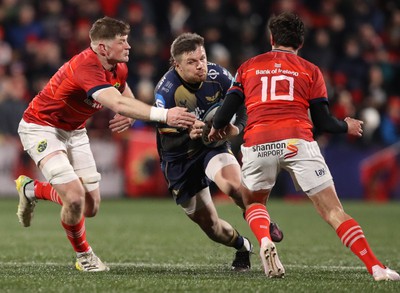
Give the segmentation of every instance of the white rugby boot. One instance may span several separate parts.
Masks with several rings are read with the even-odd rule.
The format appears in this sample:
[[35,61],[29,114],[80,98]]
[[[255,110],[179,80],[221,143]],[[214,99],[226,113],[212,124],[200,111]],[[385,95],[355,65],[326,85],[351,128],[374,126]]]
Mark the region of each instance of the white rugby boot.
[[34,180],[24,175],[20,175],[15,181],[16,185],[16,188],[19,195],[19,202],[17,211],[16,215],[17,215],[20,223],[25,227],[29,227],[31,223],[32,217],[33,219],[33,214],[36,203],[36,198],[31,199],[26,196],[25,191],[25,186],[30,183]]
[[261,260],[264,267],[264,270],[267,277],[272,278],[283,278],[285,273],[285,270],[282,264],[279,259],[278,255],[277,250],[274,243],[269,239],[267,237],[263,238],[261,242],[260,253]]
[[107,266],[95,255],[93,251],[88,251],[90,252],[84,253],[77,257],[75,265],[76,269],[80,271],[91,272],[108,271],[110,270],[108,266]]
[[388,268],[387,267],[383,268],[378,265],[376,265],[372,267],[372,274],[375,281],[400,281],[400,275],[395,271]]

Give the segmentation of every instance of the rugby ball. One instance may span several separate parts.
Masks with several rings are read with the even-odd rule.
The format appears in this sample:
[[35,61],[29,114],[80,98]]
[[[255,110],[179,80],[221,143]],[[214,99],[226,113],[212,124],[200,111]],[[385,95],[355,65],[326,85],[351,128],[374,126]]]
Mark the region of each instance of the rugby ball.
[[219,102],[208,109],[208,111],[204,114],[203,119],[204,124],[205,122],[205,126],[203,127],[202,140],[203,144],[207,146],[208,147],[217,147],[223,144],[226,140],[222,140],[211,142],[209,141],[208,136],[211,130],[213,122],[214,117],[216,113],[220,106]]

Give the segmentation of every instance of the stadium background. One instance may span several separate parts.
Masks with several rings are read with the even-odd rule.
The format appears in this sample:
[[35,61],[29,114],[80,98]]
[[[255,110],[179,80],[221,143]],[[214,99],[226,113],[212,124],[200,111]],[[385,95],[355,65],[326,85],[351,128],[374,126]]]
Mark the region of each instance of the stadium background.
[[[266,32],[266,24],[271,14],[286,10],[293,10],[301,15],[307,25],[307,39],[300,55],[321,67],[327,83],[332,112],[339,118],[351,116],[365,120],[364,138],[357,140],[351,139],[345,135],[316,135],[334,178],[339,195],[343,198],[385,201],[400,198],[400,1],[392,0],[328,0],[324,1],[310,0],[297,1],[291,0],[206,0],[202,1],[166,0],[83,0],[3,0],[0,5],[0,197],[16,196],[13,179],[22,172],[33,177],[39,176],[35,167],[22,151],[16,131],[21,116],[28,103],[64,61],[89,46],[88,31],[93,21],[105,15],[123,19],[131,24],[130,42],[132,46],[129,68],[129,83],[137,98],[152,104],[154,86],[169,66],[169,46],[174,37],[185,31],[196,32],[204,36],[209,60],[223,65],[234,74],[240,63],[250,57],[270,49]],[[101,185],[103,197],[142,196],[168,197],[163,177],[159,171],[153,126],[139,121],[127,133],[112,135],[107,129],[112,112],[105,110],[97,114],[88,124],[93,151],[103,178]],[[273,192],[276,197],[298,197],[284,172]],[[234,142],[234,150],[238,150],[239,140]]]

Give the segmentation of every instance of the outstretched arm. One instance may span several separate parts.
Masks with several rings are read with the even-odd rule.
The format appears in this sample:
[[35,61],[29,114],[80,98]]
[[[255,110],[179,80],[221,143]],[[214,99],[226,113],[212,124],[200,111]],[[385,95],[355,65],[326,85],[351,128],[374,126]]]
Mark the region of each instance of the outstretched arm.
[[[117,132],[119,133],[129,129],[134,123],[135,119],[123,116],[119,114],[115,114],[113,118],[109,121],[109,128],[110,128],[112,132]],[[123,93],[121,94],[124,96],[130,97],[135,100],[135,97],[128,84],[126,83],[125,89]]]
[[95,93],[94,98],[104,106],[110,109],[116,113],[133,119],[137,119],[145,121],[152,121],[165,123],[174,127],[189,128],[195,122],[196,118],[194,114],[187,112],[187,109],[182,107],[176,107],[169,109],[165,109],[153,107],[141,101],[122,95],[118,90],[113,87],[108,87],[110,88],[102,89]]

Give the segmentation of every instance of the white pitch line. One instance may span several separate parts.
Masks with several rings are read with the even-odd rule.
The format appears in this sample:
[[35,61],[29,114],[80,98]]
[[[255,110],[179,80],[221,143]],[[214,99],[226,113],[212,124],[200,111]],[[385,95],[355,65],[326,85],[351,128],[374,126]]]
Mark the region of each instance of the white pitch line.
[[[196,264],[184,264],[154,263],[127,262],[119,263],[115,263],[105,262],[107,265],[115,267],[126,267],[149,268],[165,267],[192,268],[214,268],[222,265],[212,265],[206,264],[202,265]],[[289,264],[284,266],[286,268],[309,269],[319,269],[332,271],[343,270],[349,271],[356,270],[365,270],[365,267],[361,266],[338,266],[316,265],[297,265]],[[60,266],[64,266],[68,264],[68,262],[63,263],[53,262],[47,262],[43,263],[37,262],[0,262],[0,266],[25,265],[39,265]]]

